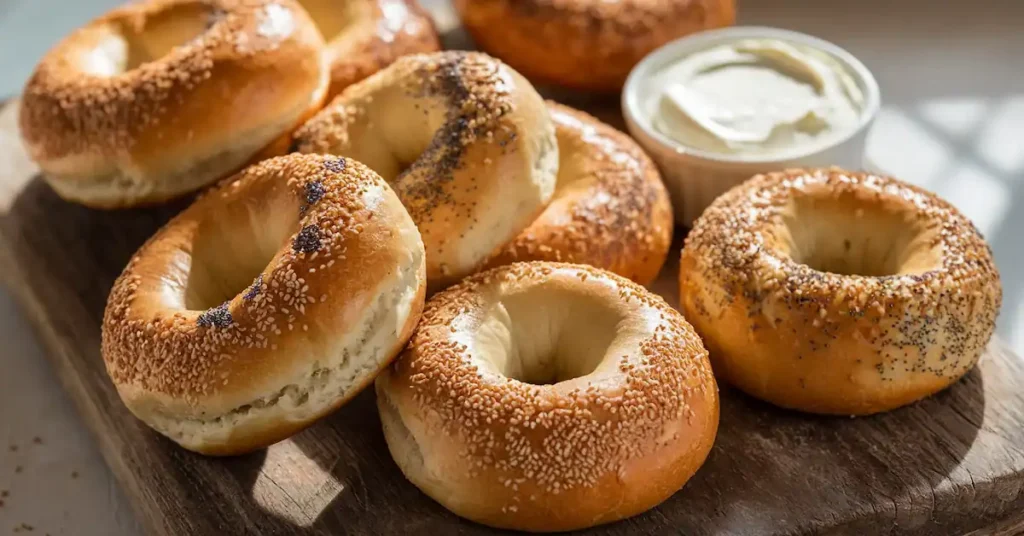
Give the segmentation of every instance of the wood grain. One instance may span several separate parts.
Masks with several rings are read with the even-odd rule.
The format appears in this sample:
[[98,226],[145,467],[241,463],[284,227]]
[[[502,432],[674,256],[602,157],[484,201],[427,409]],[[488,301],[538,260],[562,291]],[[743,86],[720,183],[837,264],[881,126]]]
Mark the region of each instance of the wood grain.
[[[16,102],[0,109],[0,276],[21,303],[52,357],[53,368],[80,411],[145,527],[153,534],[175,536],[237,534],[270,535],[430,533],[439,534],[481,534],[493,532],[453,516],[405,481],[387,453],[371,393],[363,393],[345,408],[295,437],[256,454],[228,459],[209,459],[184,451],[142,425],[123,407],[105,373],[99,351],[100,321],[109,287],[134,250],[187,201],[156,209],[101,212],[65,203],[43,182],[21,148],[16,129]],[[633,519],[587,531],[592,534],[1018,534],[1024,527],[1024,362],[995,340],[978,367],[950,389],[914,405],[884,415],[855,419],[814,417],[776,409],[723,387],[721,429],[709,460],[689,484],[659,507]],[[654,288],[674,302],[676,266],[670,265]],[[619,122],[606,106],[601,116]]]

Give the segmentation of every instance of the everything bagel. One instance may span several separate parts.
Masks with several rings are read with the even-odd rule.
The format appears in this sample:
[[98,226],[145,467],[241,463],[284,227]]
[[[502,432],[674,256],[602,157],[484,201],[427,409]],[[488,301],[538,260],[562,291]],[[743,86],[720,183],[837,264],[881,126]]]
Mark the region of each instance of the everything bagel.
[[285,438],[340,405],[364,387],[402,349],[422,311],[425,288],[424,253],[418,231],[390,187],[374,173],[353,160],[317,155],[289,155],[260,163],[223,182],[169,222],[136,253],[110,292],[102,329],[102,352],[109,374],[126,406],[141,420],[184,447],[206,454],[234,454],[253,450]]
[[777,405],[817,413],[860,415],[893,409],[939,391],[965,374],[976,362],[992,334],[1001,301],[1001,286],[990,250],[973,225],[952,206],[929,193],[895,179],[833,168],[825,170],[792,170],[757,176],[718,198],[695,223],[682,252],[679,278],[682,310],[708,346],[717,376],[749,393]]
[[526,80],[498,60],[473,52],[445,52],[402,57],[389,67],[351,87],[296,132],[295,146],[300,152],[342,155],[363,162],[391,184],[421,231],[427,254],[427,275],[431,291],[448,286],[479,268],[493,252],[512,239],[539,215],[555,189],[558,152],[554,129],[543,100]]
[[291,130],[322,105],[329,79],[322,55],[323,40],[310,19],[294,0],[148,0],[116,9],[69,35],[44,57],[25,88],[20,111],[20,130],[27,149],[57,193],[67,199],[98,207],[118,207],[159,202],[197,189],[242,167],[262,149]]

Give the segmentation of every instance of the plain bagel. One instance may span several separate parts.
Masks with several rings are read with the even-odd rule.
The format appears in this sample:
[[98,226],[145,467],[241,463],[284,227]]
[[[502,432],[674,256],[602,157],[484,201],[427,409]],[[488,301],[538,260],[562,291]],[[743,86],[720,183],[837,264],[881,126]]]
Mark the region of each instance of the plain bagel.
[[587,266],[540,262],[514,264],[474,275],[430,300],[407,350],[376,379],[377,399],[388,447],[407,479],[456,514],[487,525],[531,531],[557,531],[577,529],[625,518],[650,509],[677,491],[703,463],[711,448],[718,427],[719,403],[715,381],[702,342],[680,314],[655,295],[619,276]]
[[20,111],[20,130],[27,149],[60,197],[98,207],[118,207],[159,202],[198,189],[242,167],[263,148],[291,130],[323,104],[329,80],[322,56],[323,40],[310,19],[294,0],[149,0],[117,8],[66,37],[43,58],[25,88]]
[[955,382],[974,365],[991,336],[1001,302],[1001,286],[989,247],[969,220],[949,204],[923,190],[890,178],[834,168],[825,170],[792,170],[757,176],[720,197],[700,216],[686,240],[679,273],[682,310],[708,346],[717,376],[752,395],[784,407],[819,413],[857,415],[889,410],[937,392]]
[[264,161],[223,182],[169,222],[137,252],[114,285],[108,300],[102,331],[102,352],[109,374],[126,406],[144,422],[189,450],[218,455],[243,453],[285,438],[340,405],[372,381],[405,344],[422,311],[425,290],[424,253],[417,229],[391,189],[374,173],[353,160],[317,155],[291,155]]
[[326,42],[326,52],[331,74],[329,100],[350,85],[361,80],[392,63],[399,57],[408,54],[440,51],[440,42],[432,21],[416,0],[299,0],[323,34]]
[[605,0],[455,0],[455,5],[467,30],[481,49],[503,60],[532,80],[587,91],[615,92],[621,89],[630,71],[644,56],[667,42],[695,32],[731,25],[735,20],[735,0],[622,0],[610,2]]
[[523,77],[496,59],[474,52],[446,52],[404,56],[387,68],[349,88],[296,132],[295,145],[300,152],[334,154],[358,159],[389,181],[419,227],[427,253],[427,274],[431,291],[442,288],[479,269],[491,254],[511,240],[538,216],[550,199],[555,187],[558,162],[558,148],[552,123],[544,101]]
[[653,163],[629,137],[587,114],[553,102],[547,102],[555,126],[559,153],[557,186],[551,202],[534,222],[488,261],[488,266],[494,267],[519,261],[542,260],[585,264],[608,270],[643,285],[653,282],[664,262],[671,242],[673,227],[672,209],[667,192]]

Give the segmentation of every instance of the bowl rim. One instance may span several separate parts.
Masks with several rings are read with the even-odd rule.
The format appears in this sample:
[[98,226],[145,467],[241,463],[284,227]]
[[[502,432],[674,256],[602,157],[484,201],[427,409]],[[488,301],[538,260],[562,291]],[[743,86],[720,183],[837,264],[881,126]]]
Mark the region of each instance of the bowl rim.
[[[872,72],[853,54],[829,41],[797,31],[767,26],[734,26],[726,28],[698,32],[669,42],[651,52],[635,65],[628,75],[621,97],[621,107],[628,126],[639,129],[648,137],[675,153],[697,157],[708,161],[724,163],[780,163],[799,159],[818,154],[844,144],[862,133],[874,120],[881,106],[881,98],[879,86]],[[647,120],[642,120],[641,105],[639,96],[641,83],[653,70],[687,53],[678,49],[687,49],[692,54],[717,42],[751,38],[773,38],[809,46],[832,56],[849,67],[866,96],[859,123],[842,136],[825,145],[812,145],[807,148],[781,152],[769,155],[749,155],[722,153],[696,148],[676,141],[655,130]]]

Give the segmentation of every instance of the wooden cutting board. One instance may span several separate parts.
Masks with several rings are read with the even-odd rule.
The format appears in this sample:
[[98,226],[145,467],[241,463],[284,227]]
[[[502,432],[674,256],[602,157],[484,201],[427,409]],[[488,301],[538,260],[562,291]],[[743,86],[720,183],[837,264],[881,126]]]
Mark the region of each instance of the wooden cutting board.
[[[21,303],[49,351],[55,371],[94,434],[104,456],[149,532],[159,535],[273,535],[431,533],[439,535],[492,532],[450,514],[405,481],[387,452],[371,392],[366,392],[332,416],[291,439],[254,454],[228,459],[205,458],[185,451],[142,425],[124,408],[105,373],[100,353],[100,322],[109,287],[136,248],[187,201],[155,209],[99,212],[61,201],[42,180],[20,146],[16,126],[16,101],[0,109],[0,277]],[[659,507],[641,516],[589,531],[594,534],[963,534],[1024,534],[1024,362],[994,340],[978,367],[953,387],[929,399],[884,415],[858,419],[817,417],[779,410],[723,386],[721,424],[717,441],[705,465],[685,487]],[[670,262],[654,289],[675,303],[675,264]],[[600,116],[619,124],[613,103],[604,103]]]

